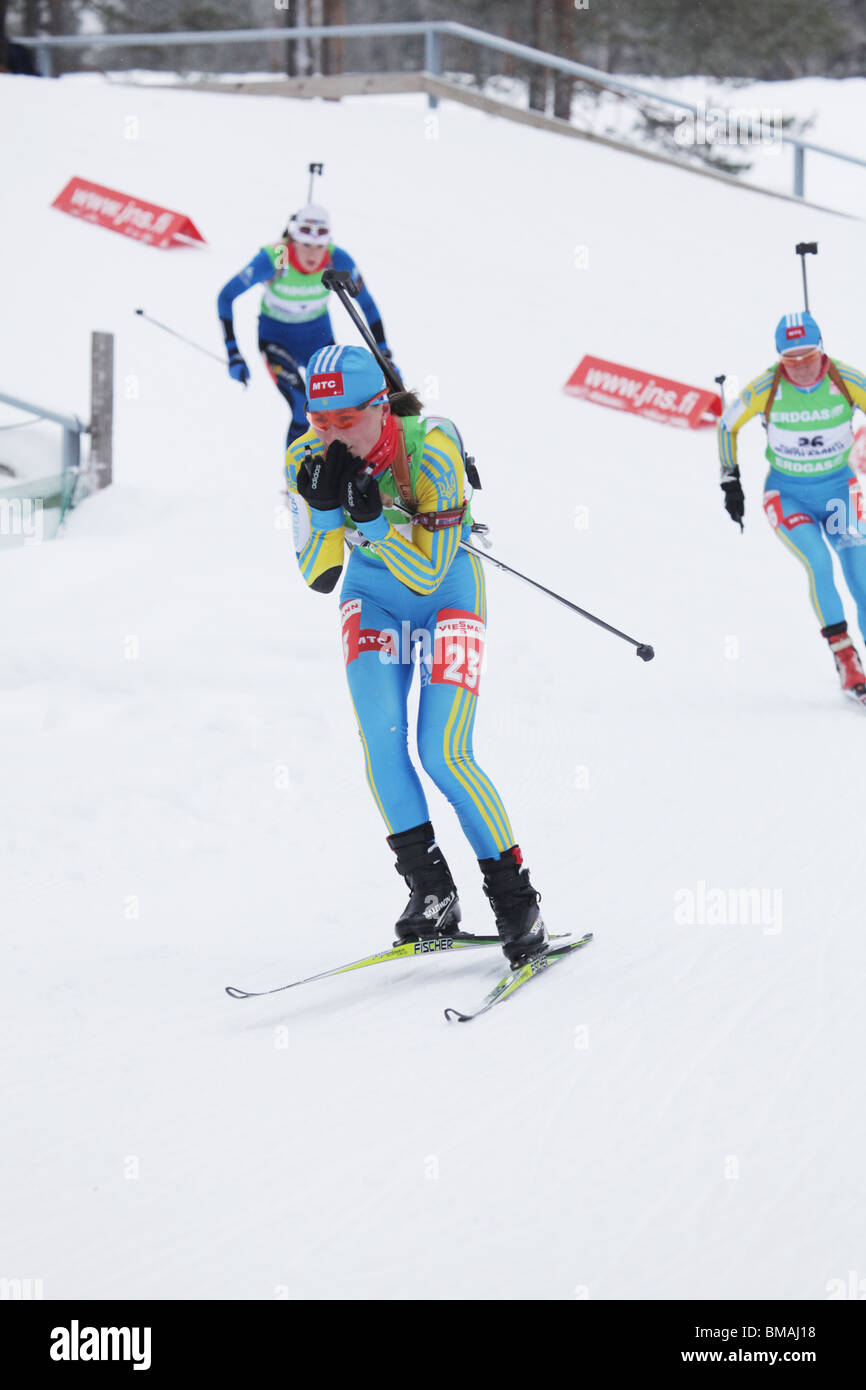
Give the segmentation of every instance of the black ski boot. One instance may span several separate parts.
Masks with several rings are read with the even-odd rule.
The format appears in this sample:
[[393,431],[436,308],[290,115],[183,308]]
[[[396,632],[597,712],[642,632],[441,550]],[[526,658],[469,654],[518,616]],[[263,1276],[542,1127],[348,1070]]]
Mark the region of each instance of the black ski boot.
[[397,944],[430,936],[453,936],[460,930],[461,912],[456,888],[441,850],[436,843],[432,824],[428,822],[386,838],[397,859],[396,870],[405,880],[410,889],[409,902],[396,924]]
[[492,906],[505,955],[513,969],[517,969],[535,956],[544,954],[548,948],[549,936],[538,907],[540,897],[530,882],[528,872],[522,865],[522,853],[517,845],[501,853],[498,859],[478,860],[484,877],[484,891]]

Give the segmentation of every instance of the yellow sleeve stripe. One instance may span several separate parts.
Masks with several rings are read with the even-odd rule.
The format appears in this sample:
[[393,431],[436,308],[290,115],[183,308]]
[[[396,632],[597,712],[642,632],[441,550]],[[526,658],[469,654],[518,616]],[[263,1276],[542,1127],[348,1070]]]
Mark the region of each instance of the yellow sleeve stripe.
[[726,407],[717,427],[717,436],[720,459],[725,470],[731,470],[737,463],[736,436],[742,426],[765,409],[775,369],[752,380],[739,396]]
[[434,447],[428,443],[424,447],[423,462],[439,469],[443,476],[454,475],[457,480],[460,474],[459,459],[455,452],[454,458],[443,451]]
[[835,363],[841,377],[850,388],[853,401],[860,409],[866,411],[866,376],[857,370],[841,363]]
[[733,437],[729,431],[720,424],[718,428],[718,437],[720,457],[721,461],[726,468],[731,469],[736,465],[736,458],[735,451],[733,447]]
[[315,564],[327,534],[326,532],[314,532],[304,550],[299,557],[299,563],[303,577],[308,581],[313,575]]
[[460,453],[455,443],[446,436],[444,447],[439,447],[431,443],[429,437],[425,440],[424,451],[424,456],[428,458],[432,456],[442,461],[447,471],[453,471],[460,475],[462,461]]
[[442,581],[453,559],[459,544],[459,527],[448,527],[434,533],[430,562],[416,546],[397,535],[374,544],[373,548],[393,574],[418,592],[432,594]]
[[426,458],[422,462],[419,470],[422,475],[429,479],[436,490],[437,498],[437,503],[441,501],[440,483],[444,480],[441,471],[430,466]]
[[486,626],[486,591],[483,567],[478,557],[467,551],[475,578],[475,599],[474,612],[479,615]]

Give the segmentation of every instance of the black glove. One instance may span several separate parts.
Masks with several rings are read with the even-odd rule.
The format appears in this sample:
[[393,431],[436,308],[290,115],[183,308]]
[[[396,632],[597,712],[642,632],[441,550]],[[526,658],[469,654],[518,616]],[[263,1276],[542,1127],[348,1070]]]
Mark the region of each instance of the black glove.
[[245,386],[250,377],[249,369],[234,339],[227,339],[226,344],[228,356],[228,368],[233,379],[239,380]]
[[341,500],[344,507],[352,519],[359,526],[376,520],[382,513],[382,503],[378,483],[372,476],[356,472],[347,472],[343,478]]
[[346,472],[358,467],[360,461],[354,457],[343,441],[332,441],[324,456],[313,458],[309,452],[296,476],[297,492],[316,510],[331,510],[341,505],[341,486]]
[[745,506],[744,494],[741,486],[739,468],[735,467],[724,479],[720,485],[723,491],[725,508],[732,520],[739,525],[742,532]]

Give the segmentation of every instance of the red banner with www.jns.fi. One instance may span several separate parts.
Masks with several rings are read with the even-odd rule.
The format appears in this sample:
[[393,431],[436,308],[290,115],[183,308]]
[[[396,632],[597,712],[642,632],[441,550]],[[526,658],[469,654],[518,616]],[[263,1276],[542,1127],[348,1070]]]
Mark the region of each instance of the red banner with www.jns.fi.
[[203,238],[188,216],[73,176],[51,205],[69,214],[159,248],[167,248],[205,242]]
[[698,428],[716,423],[721,411],[721,402],[717,393],[646,373],[640,369],[624,366],[585,355],[564,387],[566,393],[613,408],[639,414],[660,422],[684,428]]

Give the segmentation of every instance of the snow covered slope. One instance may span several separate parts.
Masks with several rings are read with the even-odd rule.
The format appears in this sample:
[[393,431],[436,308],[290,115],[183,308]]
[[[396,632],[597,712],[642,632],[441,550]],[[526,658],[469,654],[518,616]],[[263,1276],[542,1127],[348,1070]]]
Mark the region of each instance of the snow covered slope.
[[[743,537],[722,512],[712,433],[683,433],[566,398],[561,385],[585,351],[703,385],[723,370],[746,378],[770,363],[775,319],[801,304],[795,240],[818,239],[810,295],[832,352],[862,366],[866,353],[856,282],[861,226],[446,105],[435,124],[413,99],[307,103],[1,78],[0,122],[18,135],[2,149],[3,389],[86,415],[89,331],[117,334],[116,485],[72,515],[62,540],[3,554],[0,662],[4,962],[0,982],[5,1082],[4,1273],[44,1279],[46,1297],[825,1298],[828,1281],[865,1268],[863,1101],[862,713],[844,703],[808,604],[805,579],[761,518],[761,431],[743,437],[748,522]],[[434,410],[457,419],[484,475],[481,514],[502,558],[657,647],[654,662],[490,568],[490,639],[476,747],[508,806],[552,929],[594,930],[592,946],[474,1025],[446,1025],[445,1005],[471,1006],[503,971],[493,954],[389,966],[262,1001],[229,1001],[225,984],[264,989],[386,945],[404,898],[366,784],[341,664],[336,598],[309,593],[298,575],[279,497],[285,410],[255,355],[255,294],[240,302],[236,323],[255,377],[245,393],[216,365],[133,315],[138,306],[218,351],[215,293],[304,199],[308,160],[325,160],[322,197],[379,303],[400,367]],[[210,243],[198,251],[159,252],[52,212],[50,201],[73,173],[189,213]],[[431,788],[431,814],[461,887],[467,926],[489,927],[477,867],[450,811]],[[718,923],[700,906],[708,891],[764,890],[752,924]]]

